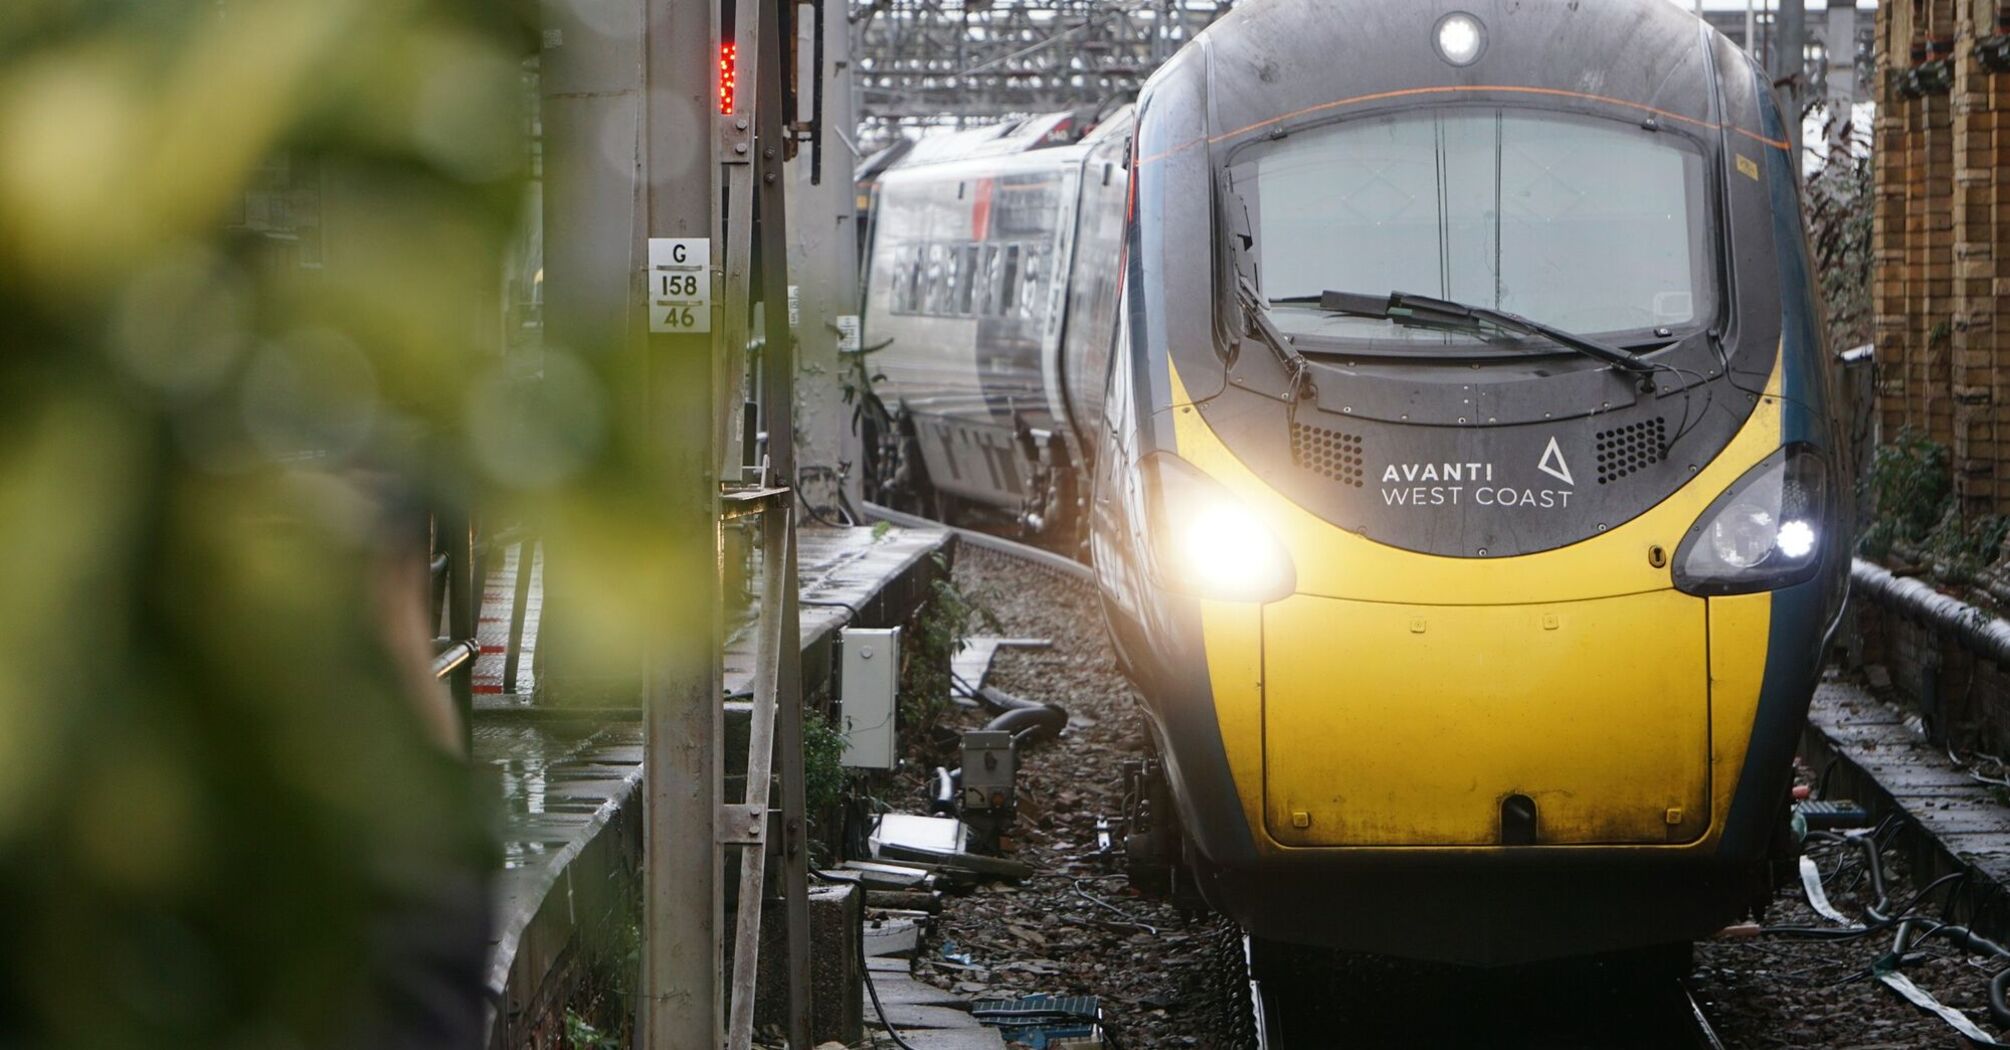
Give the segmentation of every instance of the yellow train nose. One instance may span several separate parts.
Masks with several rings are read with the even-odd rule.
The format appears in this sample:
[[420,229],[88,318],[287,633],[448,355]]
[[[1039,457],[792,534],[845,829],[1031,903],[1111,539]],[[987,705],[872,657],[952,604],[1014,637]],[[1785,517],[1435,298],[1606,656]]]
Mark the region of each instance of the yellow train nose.
[[1710,827],[1710,698],[1707,602],[1672,590],[1545,606],[1410,606],[1299,596],[1264,610],[1262,714],[1265,825],[1272,839],[1291,847],[1395,847],[1537,845],[1665,845],[1695,841]]

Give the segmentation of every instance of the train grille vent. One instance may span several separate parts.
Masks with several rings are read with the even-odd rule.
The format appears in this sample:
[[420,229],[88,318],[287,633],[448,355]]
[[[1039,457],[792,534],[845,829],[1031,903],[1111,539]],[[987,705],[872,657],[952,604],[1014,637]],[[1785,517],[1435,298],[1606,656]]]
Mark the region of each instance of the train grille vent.
[[1662,461],[1667,451],[1665,418],[1658,418],[1598,433],[1596,439],[1598,482],[1604,484],[1614,482]]
[[1294,423],[1292,427],[1292,446],[1294,461],[1302,468],[1355,488],[1364,487],[1365,477],[1362,436]]

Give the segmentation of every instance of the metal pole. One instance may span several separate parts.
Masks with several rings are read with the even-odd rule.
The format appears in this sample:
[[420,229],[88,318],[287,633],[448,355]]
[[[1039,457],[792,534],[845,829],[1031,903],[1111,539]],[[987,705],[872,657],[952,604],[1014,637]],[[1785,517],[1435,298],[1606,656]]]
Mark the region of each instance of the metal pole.
[[523,539],[518,546],[517,567],[514,579],[509,635],[506,647],[502,689],[505,694],[517,693],[522,651],[527,622],[527,615],[538,541],[534,536]]
[[1762,58],[1761,54],[1756,45],[1756,21],[1755,0],[1747,0],[1747,4],[1744,27],[1744,46],[1748,53],[1756,59]]
[[[776,484],[793,490],[799,483],[795,447],[795,409],[796,347],[787,312],[789,279],[783,102],[785,40],[779,28],[779,8],[792,0],[760,0],[756,137],[759,204],[759,282],[767,320],[767,336],[762,363],[762,418],[768,437],[768,460]],[[771,540],[763,555],[769,572],[783,572],[776,608],[763,609],[763,616],[777,616],[781,625],[775,684],[777,703],[776,739],[781,793],[781,855],[787,938],[788,1034],[790,1047],[811,1047],[810,960],[799,595],[796,577],[796,535],[788,513],[766,531]]]
[[1842,116],[1847,119],[1851,107],[1857,100],[1859,90],[1856,78],[1857,32],[1857,11],[1853,0],[1831,0],[1827,13],[1827,29],[1825,37],[1830,66],[1828,78],[1829,94],[1843,110]]
[[1775,80],[1787,83],[1784,90],[1785,120],[1789,141],[1793,143],[1797,166],[1803,137],[1803,109],[1807,79],[1806,58],[1806,0],[1780,0],[1776,32]]
[[[645,925],[642,1047],[648,1050],[712,1050],[720,1045],[722,1026],[720,929],[723,906],[719,829],[723,708],[718,540],[718,452],[714,424],[715,349],[709,334],[651,334],[646,338],[647,456],[663,536],[674,537],[650,612],[657,646],[645,659]],[[713,0],[644,0],[644,161],[647,238],[713,239],[718,196],[715,181],[717,21]]]
[[[851,413],[838,380],[856,362],[841,352],[839,318],[857,313],[858,238],[855,187],[850,176],[858,160],[846,140],[855,125],[850,99],[849,24],[836,0],[827,0],[833,12],[823,20],[822,68],[814,75],[824,84],[814,151],[807,146],[793,163],[787,210],[791,281],[801,289],[801,325],[794,332],[798,376],[804,378],[796,401],[795,454],[798,465],[809,470],[861,463]],[[855,507],[862,498],[856,470],[845,482],[846,495]],[[822,152],[822,182],[814,181],[814,152]],[[805,495],[820,498],[822,488]]]

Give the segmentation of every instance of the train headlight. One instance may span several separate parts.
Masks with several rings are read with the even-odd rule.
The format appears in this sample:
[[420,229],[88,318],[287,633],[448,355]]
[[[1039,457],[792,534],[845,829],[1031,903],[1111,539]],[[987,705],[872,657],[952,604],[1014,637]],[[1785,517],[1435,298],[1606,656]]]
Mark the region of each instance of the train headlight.
[[1464,12],[1454,12],[1441,18],[1434,29],[1434,39],[1439,54],[1452,65],[1462,67],[1471,65],[1479,59],[1486,47],[1485,25],[1475,16]]
[[1674,562],[1674,580],[1679,590],[1696,595],[1725,595],[1779,589],[1813,578],[1821,562],[1827,487],[1827,459],[1814,447],[1798,444],[1785,447],[1746,473],[1711,505],[1685,537]]
[[1158,452],[1144,461],[1144,476],[1154,493],[1153,544],[1159,575],[1167,588],[1196,597],[1216,600],[1266,603],[1288,597],[1296,588],[1296,569],[1285,547],[1265,523],[1224,486],[1176,456]]

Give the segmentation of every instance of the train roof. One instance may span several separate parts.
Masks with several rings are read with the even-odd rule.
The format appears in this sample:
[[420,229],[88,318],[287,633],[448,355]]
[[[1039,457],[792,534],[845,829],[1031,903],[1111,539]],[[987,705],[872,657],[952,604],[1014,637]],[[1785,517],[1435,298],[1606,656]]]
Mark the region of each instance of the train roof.
[[[1095,142],[1128,128],[1134,104],[1126,102],[1103,107],[1100,115],[1078,111],[1045,114],[981,127],[934,135],[915,140],[911,148],[879,166],[869,174],[882,175],[894,169],[908,169],[984,158],[1012,156],[1060,149]],[[881,154],[876,154],[859,168],[862,172]]]
[[854,170],[854,182],[866,182],[877,178],[887,170],[899,163],[914,148],[915,140],[902,138],[867,156],[858,162]]
[[[1697,126],[1717,125],[1710,50],[1728,78],[1739,54],[1690,10],[1662,0],[1248,0],[1216,23],[1154,77],[1153,90],[1181,80],[1208,100],[1210,136],[1217,143],[1260,133],[1356,104],[1411,97],[1418,101],[1450,100],[1462,92],[1519,92],[1552,105],[1619,103],[1649,115]],[[1439,55],[1435,41],[1439,21],[1456,12],[1470,13],[1484,25],[1484,46],[1477,60],[1456,67]]]
[[1083,164],[1091,152],[1111,139],[1129,135],[1135,106],[1127,103],[1112,111],[1078,140],[1065,144],[1018,150],[981,150],[921,163],[904,161],[881,172],[877,184],[881,187],[923,185],[947,179],[982,178],[1062,169]]

